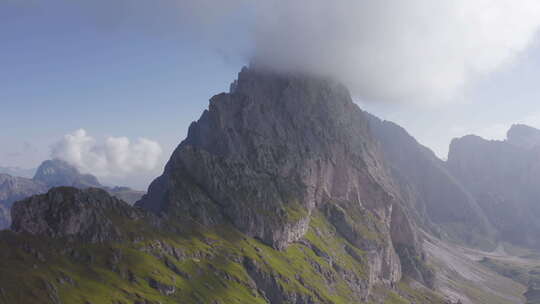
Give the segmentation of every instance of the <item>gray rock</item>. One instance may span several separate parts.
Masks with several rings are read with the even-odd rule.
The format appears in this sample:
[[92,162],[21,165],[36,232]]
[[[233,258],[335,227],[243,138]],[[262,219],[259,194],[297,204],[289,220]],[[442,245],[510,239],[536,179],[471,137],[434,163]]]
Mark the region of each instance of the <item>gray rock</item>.
[[421,227],[436,235],[449,237],[455,241],[459,241],[476,246],[482,245],[487,246],[494,243],[495,231],[484,212],[479,206],[474,196],[451,173],[444,162],[437,157],[430,149],[421,145],[401,127],[391,122],[381,120],[373,115],[368,114],[371,130],[380,143],[385,162],[390,169],[392,177],[399,190],[408,212]]
[[35,196],[15,203],[12,208],[12,222],[11,229],[16,232],[48,237],[74,239],[93,243],[109,241],[122,241],[126,237],[122,232],[121,222],[114,222],[113,218],[123,218],[131,220],[137,220],[142,219],[149,215],[142,211],[131,207],[126,203],[111,196],[103,190],[95,188],[91,188],[83,190],[69,187],[61,187],[50,190],[47,194]]
[[538,203],[540,196],[540,189],[537,184],[540,179],[540,146],[536,145],[540,131],[530,127],[514,125],[508,133],[508,140],[502,141],[486,140],[480,137],[471,135],[453,140],[451,144],[447,164],[450,170],[473,195],[498,231],[501,239],[521,246],[540,248],[540,209]]
[[[302,238],[308,228],[311,214],[315,209],[344,210],[351,215],[334,217],[328,212],[329,219],[354,244],[370,251],[373,284],[379,282],[391,284],[402,277],[399,260],[394,250],[392,230],[400,242],[407,242],[420,251],[414,227],[403,211],[399,217],[392,212],[400,212],[401,207],[392,208],[402,203],[398,191],[388,174],[389,170],[384,166],[378,144],[371,134],[367,117],[352,101],[347,88],[330,80],[303,75],[283,75],[246,67],[241,72],[230,93],[218,94],[211,99],[209,109],[190,127],[188,136],[174,152],[162,175],[152,183],[147,194],[136,205],[160,214],[164,213],[208,225],[229,221],[241,231],[278,249],[283,249]],[[379,241],[368,240],[353,222],[366,220],[373,218],[368,228],[381,236]],[[401,219],[395,223],[402,227],[393,227],[392,218]]]
[[48,187],[40,182],[36,182],[27,178],[15,177],[5,174],[0,174],[0,229],[4,229],[9,227],[11,221],[10,210],[11,207],[14,202],[31,196],[39,193],[43,193],[47,191]]
[[149,278],[148,282],[150,287],[155,289],[159,291],[162,294],[168,296],[172,296],[176,291],[176,287],[165,284],[158,281],[153,278]]
[[540,130],[526,125],[520,124],[513,124],[507,133],[507,142],[514,145],[529,149],[535,147],[540,146]]

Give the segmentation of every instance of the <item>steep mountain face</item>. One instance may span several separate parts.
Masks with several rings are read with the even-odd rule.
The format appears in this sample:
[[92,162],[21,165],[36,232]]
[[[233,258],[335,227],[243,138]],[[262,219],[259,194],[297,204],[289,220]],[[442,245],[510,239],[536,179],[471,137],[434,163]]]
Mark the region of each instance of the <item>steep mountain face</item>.
[[19,177],[15,177],[5,174],[0,174],[0,229],[9,227],[10,219],[10,214],[9,210],[14,202],[31,196],[38,193],[43,193],[48,189],[46,185],[26,178]]
[[369,118],[371,131],[380,143],[386,163],[399,187],[403,197],[415,219],[423,228],[437,235],[442,236],[446,235],[455,241],[461,241],[467,244],[487,248],[494,247],[494,230],[473,196],[451,174],[446,167],[445,163],[441,160],[430,150],[420,144],[401,127],[389,121],[383,121],[372,115],[366,114]]
[[113,188],[102,186],[95,176],[87,174],[81,174],[77,169],[66,162],[61,160],[47,160],[40,165],[33,179],[12,176],[4,174],[0,174],[0,229],[4,229],[10,226],[10,209],[12,204],[16,201],[24,199],[34,195],[44,193],[51,188],[59,186],[70,186],[83,189],[91,187],[100,188],[125,201],[132,204],[141,198],[144,192],[135,190],[125,187],[115,187]]
[[495,227],[499,230],[502,239],[518,245],[540,248],[540,224],[538,220],[540,213],[538,180],[540,180],[540,149],[538,145],[538,135],[540,131],[526,126],[513,126],[508,133],[508,141],[489,141],[472,135],[453,140],[451,144],[447,163],[450,170],[475,197],[477,201]]
[[158,213],[172,214],[211,226],[229,221],[240,231],[281,251],[305,237],[314,212],[322,212],[327,220],[351,243],[358,248],[369,252],[371,263],[369,285],[379,282],[393,284],[401,279],[401,264],[394,248],[399,247],[414,257],[422,256],[414,228],[402,208],[399,196],[379,156],[378,146],[369,131],[368,121],[364,114],[351,100],[349,93],[344,87],[329,80],[290,75],[284,76],[252,69],[243,69],[230,94],[220,94],[211,99],[209,108],[198,121],[191,125],[187,139],[176,149],[166,167],[164,174],[152,183],[147,195],[136,205]]
[[14,232],[31,234],[37,236],[53,238],[75,239],[81,241],[93,243],[122,240],[122,233],[119,227],[119,219],[125,219],[134,221],[149,216],[140,210],[132,208],[126,203],[110,195],[102,189],[92,188],[85,190],[68,187],[61,187],[50,190],[47,194],[37,195],[17,202],[13,205],[11,213],[13,218],[11,228]]
[[3,205],[0,205],[0,230],[6,228],[4,227],[9,227],[11,220],[10,209],[7,207]]
[[520,124],[516,124],[511,127],[507,133],[507,142],[514,145],[522,147],[528,149],[536,147],[540,145],[540,130],[534,128],[526,125]]

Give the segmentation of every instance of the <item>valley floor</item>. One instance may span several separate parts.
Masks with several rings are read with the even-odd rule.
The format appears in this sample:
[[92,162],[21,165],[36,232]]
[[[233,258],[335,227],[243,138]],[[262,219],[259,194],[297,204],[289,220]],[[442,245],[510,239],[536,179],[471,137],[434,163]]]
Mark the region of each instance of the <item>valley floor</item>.
[[489,252],[468,248],[444,242],[426,235],[424,246],[428,255],[428,260],[431,265],[436,268],[437,282],[436,288],[454,302],[460,301],[464,304],[506,304],[510,303],[523,304],[531,304],[540,303],[536,297],[539,279],[540,255],[531,253],[527,251],[500,244],[495,251]]

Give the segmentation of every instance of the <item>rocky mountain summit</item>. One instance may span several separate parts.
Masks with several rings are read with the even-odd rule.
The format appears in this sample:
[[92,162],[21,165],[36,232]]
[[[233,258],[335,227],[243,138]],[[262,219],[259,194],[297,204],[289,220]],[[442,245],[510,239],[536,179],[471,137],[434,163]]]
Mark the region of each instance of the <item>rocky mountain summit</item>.
[[540,130],[526,125],[520,124],[514,124],[507,133],[507,142],[511,144],[519,146],[527,149],[534,148],[540,145]]
[[370,132],[366,115],[353,103],[346,88],[330,80],[294,75],[285,76],[251,69],[243,69],[230,93],[217,95],[211,99],[209,109],[190,127],[188,136],[174,152],[162,176],[151,184],[148,194],[136,205],[156,212],[186,216],[206,225],[215,225],[229,220],[239,230],[277,249],[283,250],[306,235],[313,214],[316,210],[324,213],[328,221],[354,245],[369,252],[373,260],[372,280],[393,284],[401,279],[401,265],[395,247],[407,246],[414,256],[422,256],[414,227],[404,211],[399,195],[388,175],[377,144]]
[[46,192],[53,187],[64,186],[68,186],[83,189],[92,187],[103,189],[122,200],[132,204],[141,198],[144,192],[135,190],[125,187],[108,187],[101,185],[95,176],[88,174],[81,174],[78,169],[64,161],[56,159],[45,161],[40,165],[32,179],[21,177],[16,177],[5,174],[0,174],[0,230],[9,227],[11,219],[9,210],[14,202],[24,199],[37,194],[41,194]]
[[521,246],[540,248],[540,224],[538,220],[540,213],[538,202],[540,197],[540,189],[537,184],[540,179],[540,130],[522,125],[514,125],[508,132],[508,139],[504,141],[488,140],[472,135],[453,140],[451,144],[447,164],[450,171],[471,193],[492,223],[498,229],[501,239]]
[[117,219],[123,219],[135,221],[150,216],[141,210],[132,208],[126,203],[110,195],[104,190],[96,188],[89,188],[85,190],[69,187],[60,187],[52,189],[45,194],[33,196],[15,203],[12,208],[11,213],[13,219],[11,229],[16,232],[51,238],[70,238],[92,243],[122,240],[122,232],[118,225],[122,222]]
[[44,184],[50,187],[68,186],[77,188],[102,187],[96,177],[90,174],[81,174],[79,170],[65,161],[58,159],[44,161],[38,168],[33,178],[34,181]]

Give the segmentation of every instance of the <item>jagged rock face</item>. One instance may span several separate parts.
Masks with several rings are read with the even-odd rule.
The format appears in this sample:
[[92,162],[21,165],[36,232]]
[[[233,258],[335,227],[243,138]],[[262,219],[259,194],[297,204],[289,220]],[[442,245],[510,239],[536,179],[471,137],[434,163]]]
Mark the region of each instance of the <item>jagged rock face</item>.
[[0,205],[0,230],[7,228],[10,224],[11,222],[10,209],[2,205]]
[[113,218],[123,218],[135,220],[143,217],[145,213],[130,206],[126,203],[111,196],[104,190],[93,188],[82,190],[69,187],[59,187],[51,190],[45,194],[32,197],[15,203],[12,208],[12,222],[11,229],[16,232],[55,238],[68,238],[90,242],[118,241],[122,239],[122,233],[118,222],[114,222]]
[[49,160],[43,162],[38,169],[33,179],[42,183],[50,187],[69,186],[80,188],[97,187],[97,188],[102,187],[95,176],[88,174],[81,174],[75,167],[64,161],[57,159]]
[[[189,218],[206,225],[230,221],[241,231],[279,249],[285,248],[305,235],[310,219],[310,215],[315,208],[323,209],[335,226],[354,244],[372,253],[374,277],[381,281],[396,282],[401,276],[399,261],[393,248],[392,231],[403,231],[402,241],[415,245],[416,237],[409,221],[399,222],[406,227],[392,227],[392,206],[397,204],[397,196],[380,158],[376,142],[371,136],[365,115],[352,101],[348,92],[344,87],[329,80],[297,75],[278,75],[271,72],[244,68],[229,94],[223,93],[212,98],[209,107],[198,121],[191,125],[187,139],[176,149],[166,167],[164,174],[153,182],[148,193],[137,205],[158,213],[167,213]],[[377,237],[369,239],[367,231],[374,231]]]
[[9,211],[13,203],[18,200],[23,199],[38,193],[42,193],[47,190],[47,186],[41,183],[25,178],[19,177],[15,177],[5,174],[0,174],[0,229],[8,228],[11,220]]
[[516,124],[511,127],[507,133],[507,142],[524,148],[533,148],[540,145],[540,130],[531,127],[526,125],[520,124]]
[[[499,231],[503,240],[525,246],[540,247],[540,223],[538,219],[540,215],[540,206],[537,201],[540,196],[540,189],[537,184],[540,179],[540,149],[531,143],[535,141],[536,135],[540,131],[532,132],[528,129],[524,132],[519,131],[522,127],[513,127],[509,133],[510,138],[506,141],[489,141],[472,135],[453,140],[451,144],[447,163],[450,170],[475,197],[479,204],[493,224]],[[525,135],[532,134],[530,138]]]
[[420,144],[401,127],[389,121],[383,121],[376,117],[366,114],[369,118],[371,131],[381,144],[385,160],[396,183],[399,187],[403,198],[418,223],[424,228],[436,234],[446,234],[472,245],[489,245],[494,233],[490,223],[472,195],[451,174],[446,167],[445,163],[441,160],[430,150]]
[[44,184],[35,182],[27,178],[15,177],[3,174],[0,174],[0,203],[8,207],[10,207],[12,203],[16,201],[30,196],[41,192],[45,192],[47,188]]

